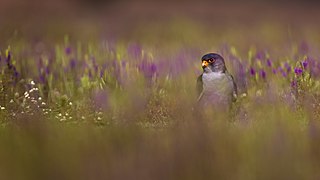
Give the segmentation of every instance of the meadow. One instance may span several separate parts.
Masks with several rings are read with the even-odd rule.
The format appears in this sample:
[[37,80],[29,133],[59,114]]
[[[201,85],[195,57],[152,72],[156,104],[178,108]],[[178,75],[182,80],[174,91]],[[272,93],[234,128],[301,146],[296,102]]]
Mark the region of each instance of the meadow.
[[[130,35],[122,35],[115,38],[81,38],[81,32],[34,40],[15,32],[0,43],[0,179],[193,179],[320,179],[320,126],[319,122],[320,108],[320,44],[319,27],[311,23],[300,21],[290,27],[278,21],[264,21],[247,26],[239,24],[226,23],[218,28],[215,23],[205,25],[201,22],[179,17],[170,21],[146,24],[130,29]],[[196,79],[202,72],[200,57],[209,52],[217,52],[224,57],[229,71],[234,77],[238,87],[239,96],[237,102],[238,110],[232,119],[224,112],[215,112],[208,115],[196,111]]]

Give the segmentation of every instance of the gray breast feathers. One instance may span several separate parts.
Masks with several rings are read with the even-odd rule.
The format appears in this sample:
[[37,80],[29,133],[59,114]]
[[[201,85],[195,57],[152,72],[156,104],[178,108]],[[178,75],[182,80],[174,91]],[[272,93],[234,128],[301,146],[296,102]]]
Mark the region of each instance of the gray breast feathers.
[[208,105],[210,104],[215,105],[228,105],[228,106],[235,100],[237,92],[236,91],[236,86],[233,80],[233,77],[228,73],[222,73],[213,72],[209,73],[203,73],[202,78],[202,91],[200,96],[198,100],[201,104]]

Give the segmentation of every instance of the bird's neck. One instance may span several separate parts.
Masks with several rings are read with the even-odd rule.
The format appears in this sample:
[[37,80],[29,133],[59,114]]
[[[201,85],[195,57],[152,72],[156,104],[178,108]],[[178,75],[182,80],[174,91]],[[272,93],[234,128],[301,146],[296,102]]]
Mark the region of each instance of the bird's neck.
[[227,71],[225,65],[221,63],[213,65],[209,65],[206,69],[205,67],[204,71],[209,73],[211,72],[220,73],[225,73]]
[[204,73],[213,73],[222,74],[226,72],[226,69],[221,68],[209,67],[204,69]]

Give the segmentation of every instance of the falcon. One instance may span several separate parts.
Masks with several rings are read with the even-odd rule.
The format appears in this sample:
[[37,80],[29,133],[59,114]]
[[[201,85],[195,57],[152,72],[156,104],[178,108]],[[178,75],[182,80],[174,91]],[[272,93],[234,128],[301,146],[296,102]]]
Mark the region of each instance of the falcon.
[[210,53],[205,55],[201,59],[202,63],[203,73],[199,76],[197,80],[198,102],[201,108],[207,108],[214,107],[220,109],[225,109],[227,110],[231,108],[233,102],[235,102],[237,98],[237,87],[232,75],[228,73],[223,57],[218,54],[214,53]]

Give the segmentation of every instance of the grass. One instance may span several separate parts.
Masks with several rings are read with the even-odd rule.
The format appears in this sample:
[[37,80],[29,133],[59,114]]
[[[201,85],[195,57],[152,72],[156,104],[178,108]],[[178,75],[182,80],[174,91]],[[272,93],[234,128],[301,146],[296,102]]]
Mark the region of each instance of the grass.
[[[11,41],[9,48],[1,50],[0,73],[1,122],[0,133],[0,179],[247,179],[318,179],[320,175],[319,132],[319,45],[306,33],[287,42],[287,37],[281,37],[284,32],[280,27],[264,26],[260,30],[254,29],[252,33],[260,34],[257,44],[253,39],[234,38],[239,32],[232,31],[219,34],[201,35],[202,30],[197,28],[195,24],[186,22],[181,24],[174,22],[166,32],[159,32],[153,28],[154,35],[145,34],[140,41],[110,40],[93,40],[89,42],[76,41],[66,36],[62,42],[42,42],[32,43],[22,39]],[[200,58],[205,52],[219,52],[225,59],[230,73],[234,75],[239,88],[239,112],[233,120],[223,112],[199,113],[195,111],[196,104],[195,83],[197,76],[201,73]],[[276,29],[279,31],[266,31],[267,27]]]

